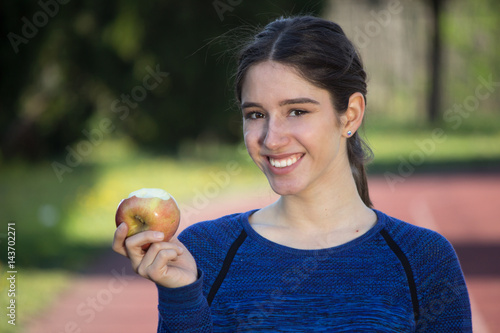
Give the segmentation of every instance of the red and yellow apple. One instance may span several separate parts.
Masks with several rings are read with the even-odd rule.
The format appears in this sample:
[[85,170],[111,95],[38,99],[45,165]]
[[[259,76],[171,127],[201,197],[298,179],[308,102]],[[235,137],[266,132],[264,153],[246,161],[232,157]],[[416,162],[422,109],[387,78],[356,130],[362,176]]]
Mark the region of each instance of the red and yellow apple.
[[[128,198],[121,200],[116,212],[115,220],[117,228],[122,223],[126,223],[128,227],[127,237],[134,235],[142,231],[150,230],[155,231],[159,231],[164,233],[164,241],[169,241],[177,231],[180,220],[180,210],[174,198],[168,193],[161,189],[143,188],[129,194]],[[146,244],[141,247],[146,251],[151,244]]]

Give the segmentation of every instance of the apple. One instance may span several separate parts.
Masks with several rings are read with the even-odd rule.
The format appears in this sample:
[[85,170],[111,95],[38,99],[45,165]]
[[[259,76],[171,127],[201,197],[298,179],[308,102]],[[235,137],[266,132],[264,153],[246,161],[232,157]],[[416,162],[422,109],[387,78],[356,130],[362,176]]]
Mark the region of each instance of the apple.
[[[128,227],[127,237],[134,235],[142,231],[150,230],[155,231],[159,231],[164,233],[164,241],[169,241],[177,231],[180,220],[180,210],[174,198],[168,193],[162,189],[144,188],[129,194],[128,198],[121,200],[116,211],[115,221],[117,227],[122,223],[126,223]],[[141,247],[146,251],[151,244],[146,244]]]

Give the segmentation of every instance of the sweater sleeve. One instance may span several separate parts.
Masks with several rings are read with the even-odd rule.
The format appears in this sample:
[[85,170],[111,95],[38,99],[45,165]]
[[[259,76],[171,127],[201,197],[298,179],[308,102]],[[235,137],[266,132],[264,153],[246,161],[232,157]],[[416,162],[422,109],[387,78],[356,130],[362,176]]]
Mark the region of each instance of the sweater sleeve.
[[425,258],[427,264],[421,265],[422,269],[419,273],[420,276],[417,288],[421,296],[419,302],[419,318],[416,329],[417,332],[472,332],[471,314],[469,298],[465,281],[457,256],[451,244],[442,236],[438,234],[434,234],[433,240],[426,244],[427,251]]
[[237,221],[239,214],[235,214],[235,218],[227,217],[212,221],[199,222],[188,227],[179,234],[178,238],[186,247],[195,259],[198,269],[198,280],[192,284],[178,288],[165,288],[157,285],[159,299],[158,303],[159,319],[157,332],[213,332],[213,322],[212,311],[207,301],[208,292],[221,268],[225,256],[235,238],[240,234],[241,228]]
[[159,303],[158,308],[159,312],[158,333],[171,332],[212,332],[212,322],[210,310],[208,303],[202,292],[203,280],[203,274],[200,270],[198,273],[199,279],[192,284],[178,288],[166,288],[157,284],[158,291]]

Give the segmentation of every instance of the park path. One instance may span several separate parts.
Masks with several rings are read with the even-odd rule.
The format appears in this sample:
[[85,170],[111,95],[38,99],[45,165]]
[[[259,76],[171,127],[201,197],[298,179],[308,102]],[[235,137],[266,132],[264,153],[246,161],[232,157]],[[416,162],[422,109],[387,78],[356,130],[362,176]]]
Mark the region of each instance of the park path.
[[[458,253],[467,282],[472,304],[474,333],[500,333],[500,173],[489,174],[413,175],[396,184],[389,182],[381,175],[369,179],[371,195],[376,208],[403,220],[438,231],[451,241]],[[61,295],[51,308],[30,321],[25,333],[58,333],[69,332],[110,333],[155,332],[157,323],[157,296],[155,286],[150,282],[135,275],[126,259],[111,252],[104,254],[86,274],[75,277],[71,288]],[[261,207],[275,200],[275,196],[268,188],[238,195],[232,194],[212,199],[208,208],[184,219],[181,229],[196,221],[214,218],[227,214]]]

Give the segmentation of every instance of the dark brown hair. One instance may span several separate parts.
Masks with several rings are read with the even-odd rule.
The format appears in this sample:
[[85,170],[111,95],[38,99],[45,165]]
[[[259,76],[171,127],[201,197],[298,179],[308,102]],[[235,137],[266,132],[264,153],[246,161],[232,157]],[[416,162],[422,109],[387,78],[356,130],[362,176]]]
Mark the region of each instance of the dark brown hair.
[[[248,44],[244,46],[239,55],[238,64],[235,80],[236,97],[241,103],[241,92],[245,74],[251,66],[267,60],[271,60],[294,67],[306,80],[319,87],[328,90],[333,100],[333,105],[339,116],[347,110],[349,98],[353,93],[360,92],[366,98],[367,91],[366,76],[360,56],[339,25],[330,21],[311,16],[300,16],[288,18],[280,18],[270,23],[251,40]],[[365,165],[373,155],[370,149],[360,137],[357,131],[347,139],[347,152],[349,161],[358,192],[365,205],[373,207],[369,195]]]

